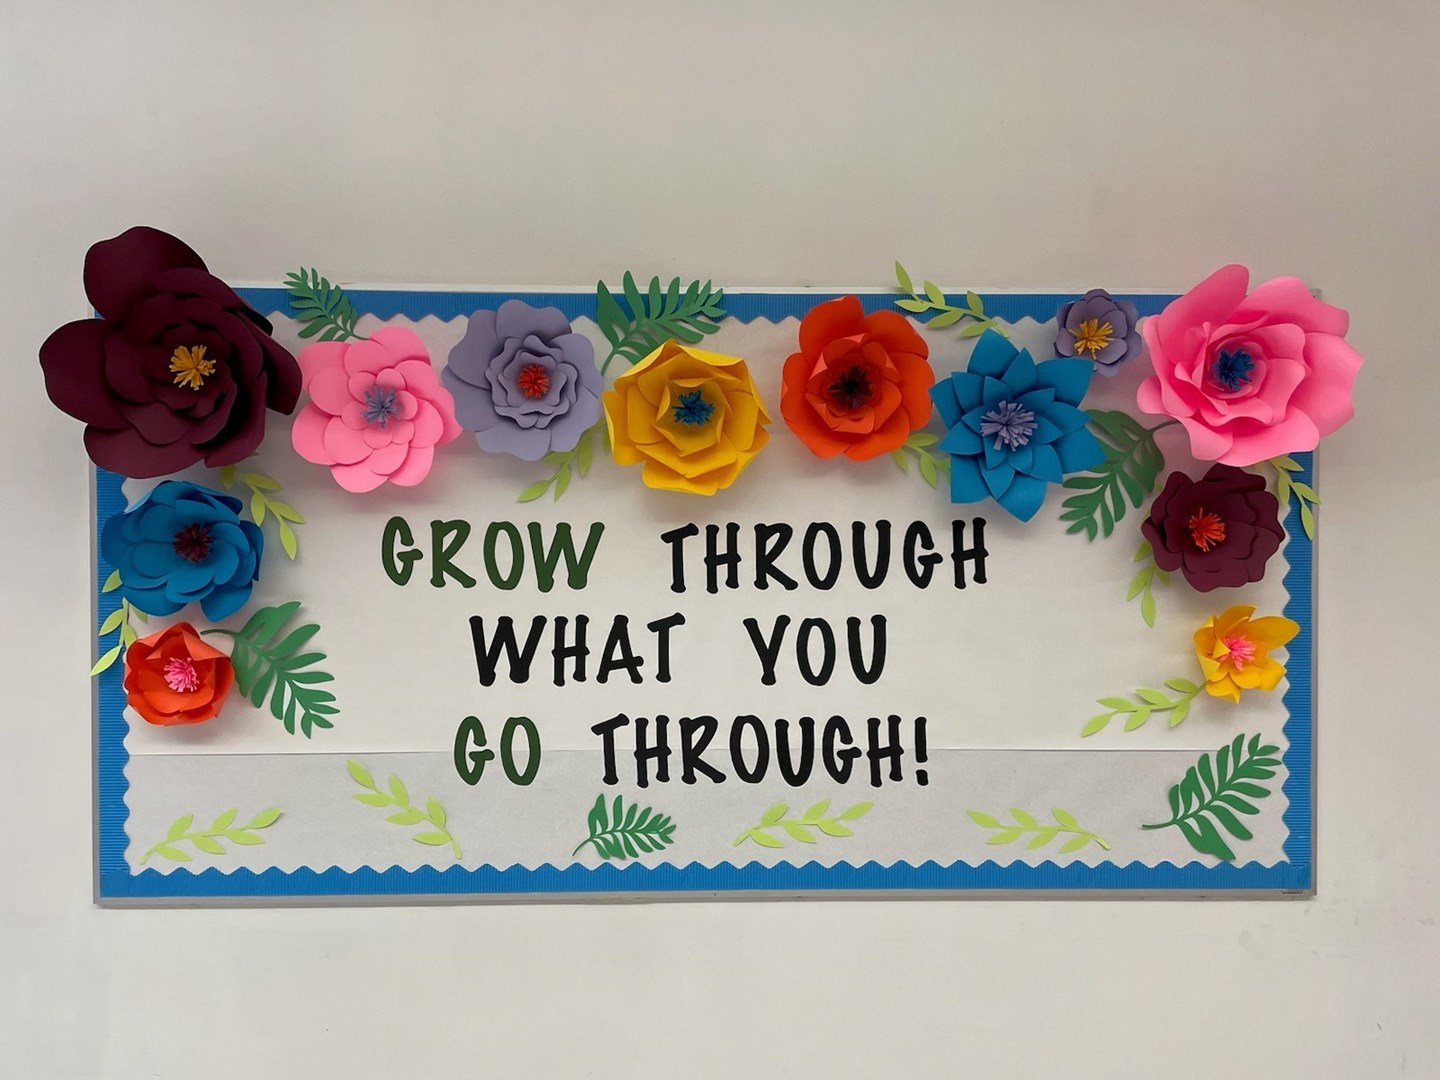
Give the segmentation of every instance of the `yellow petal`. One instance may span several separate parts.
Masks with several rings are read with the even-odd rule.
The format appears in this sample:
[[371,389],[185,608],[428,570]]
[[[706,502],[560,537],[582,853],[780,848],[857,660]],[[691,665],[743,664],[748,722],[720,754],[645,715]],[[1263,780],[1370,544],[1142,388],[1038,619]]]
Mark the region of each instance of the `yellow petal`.
[[1258,645],[1268,649],[1283,646],[1295,637],[1299,632],[1300,628],[1298,624],[1290,619],[1278,616],[1269,616],[1249,621],[1246,634]]

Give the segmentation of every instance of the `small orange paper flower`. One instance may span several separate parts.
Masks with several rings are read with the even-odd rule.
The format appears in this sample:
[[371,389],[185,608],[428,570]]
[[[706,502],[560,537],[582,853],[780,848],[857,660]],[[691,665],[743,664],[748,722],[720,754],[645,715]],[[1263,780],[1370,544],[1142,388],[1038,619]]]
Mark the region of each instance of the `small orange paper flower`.
[[925,342],[901,314],[889,310],[864,315],[859,298],[850,295],[816,305],[803,319],[799,331],[799,350],[787,359],[783,372],[781,411],[786,423],[815,455],[826,458],[842,453],[854,460],[866,460],[898,449],[914,431],[929,421],[932,405],[928,392],[934,381]]
[[134,642],[125,654],[126,673],[124,681],[128,704],[148,723],[167,726],[202,722],[217,716],[235,679],[230,657],[205,643],[191,624],[180,622]]
[[1299,631],[1299,624],[1287,618],[1275,616],[1250,619],[1256,609],[1252,606],[1234,606],[1217,616],[1213,616],[1193,634],[1196,652],[1206,678],[1206,689],[1212,695],[1239,702],[1242,691],[1248,689],[1273,690],[1285,673],[1285,667],[1269,656],[1269,651],[1289,643]]

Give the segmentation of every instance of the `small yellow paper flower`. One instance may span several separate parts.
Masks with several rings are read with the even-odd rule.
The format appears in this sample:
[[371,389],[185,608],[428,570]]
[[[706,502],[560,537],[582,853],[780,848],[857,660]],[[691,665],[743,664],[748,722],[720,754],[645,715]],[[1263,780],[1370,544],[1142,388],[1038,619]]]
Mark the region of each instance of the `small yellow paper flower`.
[[669,340],[615,380],[614,387],[602,396],[614,459],[620,465],[643,463],[643,481],[649,487],[710,495],[732,483],[769,439],[764,426],[771,422],[743,358],[698,349]]
[[1299,625],[1288,618],[1273,616],[1250,619],[1256,609],[1252,606],[1234,606],[1217,616],[1213,616],[1193,634],[1196,652],[1206,679],[1206,689],[1212,695],[1239,702],[1242,691],[1248,689],[1273,690],[1285,673],[1285,667],[1269,656],[1269,652],[1288,643],[1299,631]]

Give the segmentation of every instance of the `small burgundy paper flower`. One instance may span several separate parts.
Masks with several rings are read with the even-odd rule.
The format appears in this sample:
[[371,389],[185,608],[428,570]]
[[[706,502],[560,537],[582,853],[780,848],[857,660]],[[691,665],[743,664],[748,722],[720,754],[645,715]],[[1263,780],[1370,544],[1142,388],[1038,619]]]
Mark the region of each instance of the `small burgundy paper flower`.
[[84,289],[100,318],[69,322],[52,333],[39,349],[48,395],[60,409],[86,423],[85,446],[95,464],[128,477],[151,477],[176,472],[202,460],[211,467],[234,464],[249,456],[262,441],[267,407],[288,414],[296,406],[302,378],[294,357],[271,338],[272,325],[208,270],[199,256],[179,239],[152,227],[135,227],[89,248],[84,265]]
[[1198,482],[1179,472],[1171,474],[1140,529],[1152,546],[1155,565],[1169,573],[1178,569],[1196,591],[1207,592],[1220,587],[1236,587],[1261,580],[1268,559],[1277,551],[1285,535],[1278,519],[1278,501],[1260,476],[1232,466],[1216,464]]

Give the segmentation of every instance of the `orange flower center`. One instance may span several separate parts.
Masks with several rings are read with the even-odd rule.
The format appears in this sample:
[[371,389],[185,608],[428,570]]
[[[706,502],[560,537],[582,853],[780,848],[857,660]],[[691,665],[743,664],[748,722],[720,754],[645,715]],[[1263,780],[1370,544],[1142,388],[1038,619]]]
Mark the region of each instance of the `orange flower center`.
[[169,370],[174,376],[173,381],[175,385],[188,387],[196,392],[202,388],[206,378],[214,374],[216,367],[216,361],[205,357],[206,345],[197,345],[192,347],[182,346],[176,348],[170,360]]
[[1226,535],[1225,522],[1214,512],[1207,513],[1201,507],[1188,519],[1187,527],[1193,544],[1203,552],[1208,552],[1212,546],[1223,541]]
[[550,387],[550,375],[541,364],[530,364],[521,369],[517,377],[517,386],[528,399],[538,399],[546,395]]
[[826,397],[839,409],[849,411],[861,408],[869,403],[874,394],[874,390],[868,370],[860,365],[853,365],[840,374],[825,390]]

